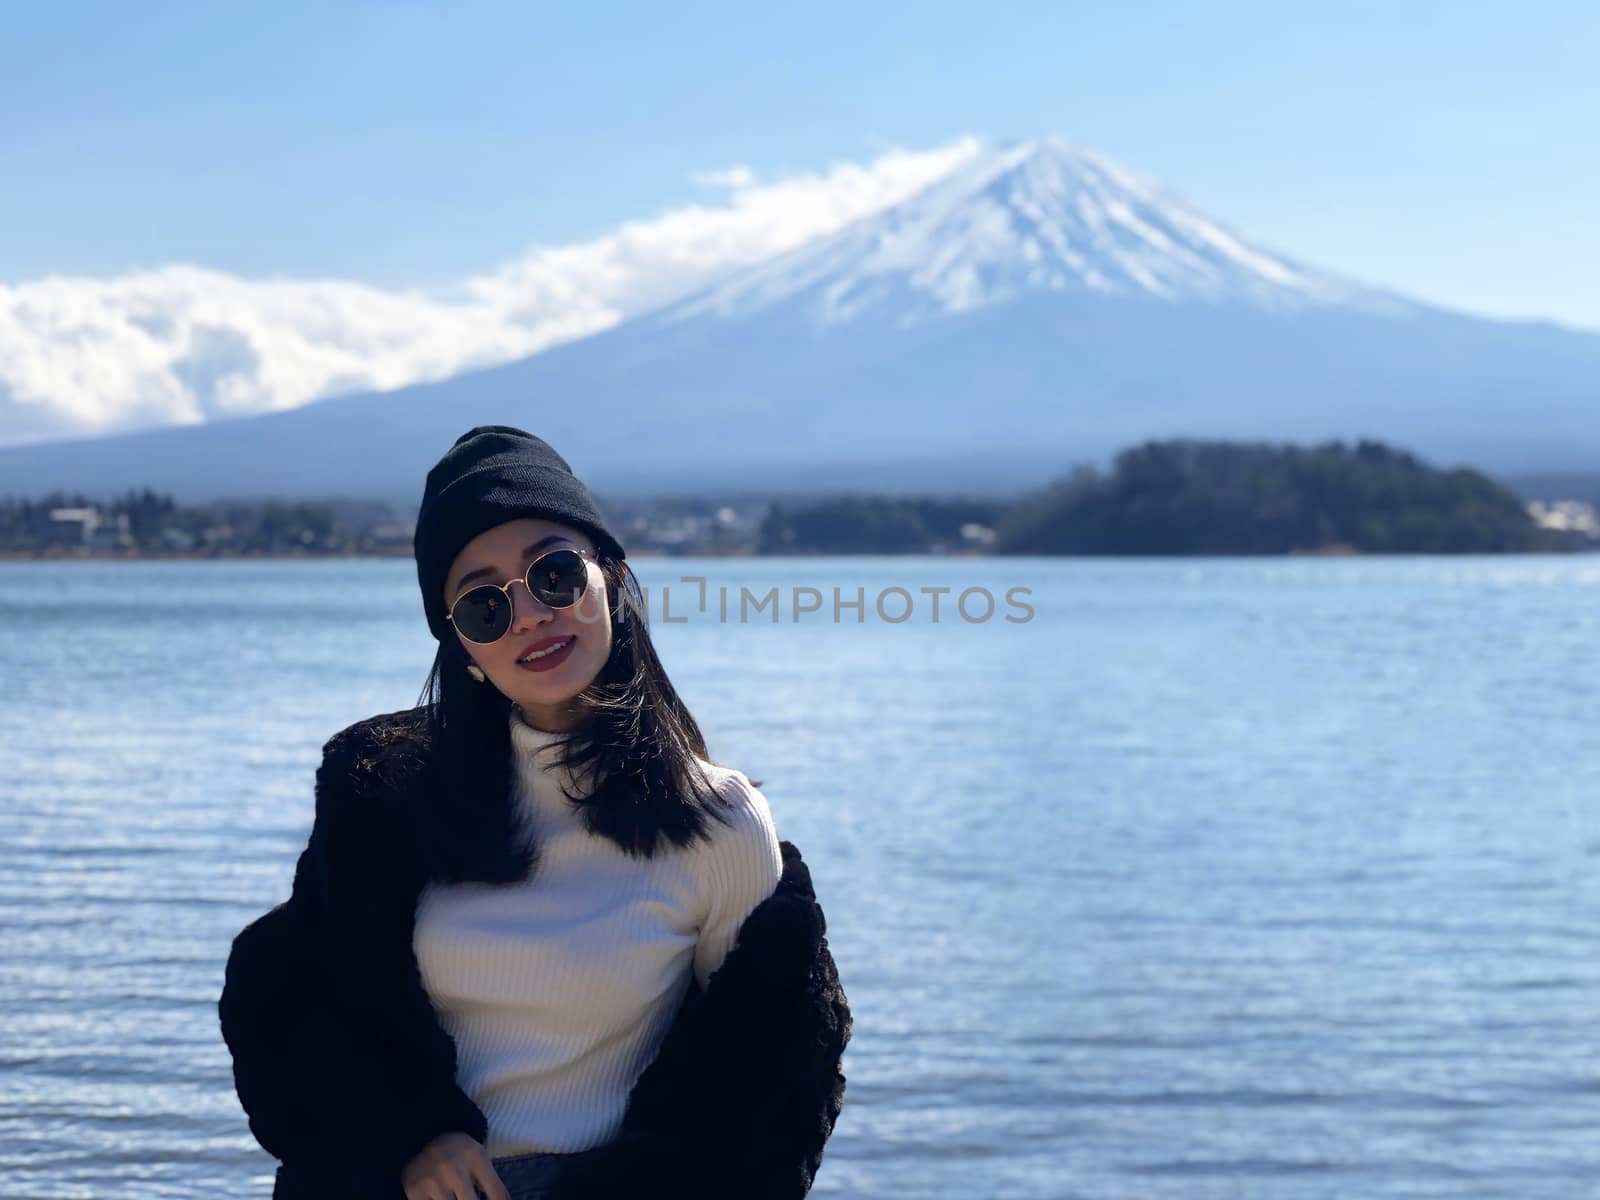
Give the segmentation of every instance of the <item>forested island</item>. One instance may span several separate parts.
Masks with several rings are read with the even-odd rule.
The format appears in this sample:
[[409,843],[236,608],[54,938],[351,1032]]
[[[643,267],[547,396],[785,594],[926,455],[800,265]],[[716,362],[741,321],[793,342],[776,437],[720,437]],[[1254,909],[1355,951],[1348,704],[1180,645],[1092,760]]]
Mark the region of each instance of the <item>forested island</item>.
[[[1272,555],[1304,553],[1491,553],[1600,550],[1600,524],[1592,497],[1559,502],[1529,501],[1473,468],[1434,469],[1411,454],[1372,440],[1311,446],[1172,438],[1142,443],[1118,453],[1108,471],[1080,466],[1045,487],[1010,500],[940,496],[839,495],[796,502],[753,496],[600,501],[634,555],[960,554],[967,555]],[[146,489],[107,499],[59,493],[36,499],[0,498],[0,552],[12,557],[287,556],[411,555],[411,521],[382,504],[359,500],[227,501],[189,507]]]
[[1578,548],[1538,524],[1523,499],[1476,469],[1432,469],[1412,454],[1366,439],[1351,447],[1336,441],[1312,447],[1196,440],[1151,441],[1119,453],[1109,474],[1086,467],[1010,507],[996,528],[994,553],[1097,555],[1151,555],[1282,554],[1316,552],[1401,553],[1496,553]]

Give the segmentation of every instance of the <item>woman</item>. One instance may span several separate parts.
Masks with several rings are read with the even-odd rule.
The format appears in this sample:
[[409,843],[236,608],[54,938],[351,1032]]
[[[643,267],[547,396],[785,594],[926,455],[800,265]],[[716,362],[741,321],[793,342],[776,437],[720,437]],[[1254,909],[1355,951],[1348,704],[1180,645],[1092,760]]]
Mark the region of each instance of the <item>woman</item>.
[[852,1026],[808,873],[795,846],[777,839],[766,798],[744,773],[708,760],[702,733],[670,684],[649,640],[639,587],[585,487],[548,443],[510,426],[480,426],[462,436],[428,474],[414,540],[424,611],[440,646],[419,708],[364,720],[329,739],[317,775],[316,819],[289,898],[235,937],[219,1008],[241,1102],[260,1144],[281,1160],[273,1196],[428,1200],[805,1196],[843,1100],[841,1057]]

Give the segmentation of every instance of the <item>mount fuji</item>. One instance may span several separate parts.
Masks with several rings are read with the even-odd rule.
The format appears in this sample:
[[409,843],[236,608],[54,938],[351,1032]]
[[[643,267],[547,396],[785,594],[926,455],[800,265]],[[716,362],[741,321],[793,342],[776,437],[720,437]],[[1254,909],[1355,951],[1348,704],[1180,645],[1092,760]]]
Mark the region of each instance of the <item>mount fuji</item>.
[[549,439],[597,492],[613,495],[758,489],[771,494],[852,488],[1005,494],[1147,437],[1191,436],[1303,441],[1379,437],[1441,463],[1465,462],[1496,472],[1593,468],[1600,460],[1600,334],[1465,316],[1316,269],[1249,242],[1143,178],[1057,138],[985,149],[906,201],[606,331],[517,362],[395,391],[332,398],[289,411],[200,425],[0,450],[3,490],[33,494],[54,486],[103,493],[146,484],[190,500],[229,495],[364,495],[414,503],[427,467],[465,429],[480,422],[517,424]]

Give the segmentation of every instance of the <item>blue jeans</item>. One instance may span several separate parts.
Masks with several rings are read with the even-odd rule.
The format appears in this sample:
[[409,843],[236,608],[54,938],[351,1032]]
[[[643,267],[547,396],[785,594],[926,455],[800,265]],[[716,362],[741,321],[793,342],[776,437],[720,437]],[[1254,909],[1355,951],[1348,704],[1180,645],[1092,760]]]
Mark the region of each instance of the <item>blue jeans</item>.
[[511,1200],[545,1200],[547,1187],[559,1163],[571,1156],[556,1152],[534,1152],[520,1155],[492,1158],[491,1164],[509,1192]]

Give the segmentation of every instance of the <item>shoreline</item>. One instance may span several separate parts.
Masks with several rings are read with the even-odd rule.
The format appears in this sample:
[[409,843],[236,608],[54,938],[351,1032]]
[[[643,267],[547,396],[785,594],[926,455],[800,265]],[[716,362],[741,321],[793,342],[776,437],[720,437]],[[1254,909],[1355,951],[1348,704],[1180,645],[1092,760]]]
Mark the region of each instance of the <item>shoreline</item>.
[[[1446,558],[1491,556],[1509,558],[1536,556],[1566,557],[1600,553],[1600,546],[1562,549],[1374,552],[1341,545],[1264,553],[1246,551],[1190,554],[1025,554],[1017,555],[924,551],[907,553],[883,552],[819,551],[803,554],[761,554],[746,552],[705,552],[673,554],[647,550],[629,551],[628,560],[715,559],[790,559],[820,557],[984,559],[1032,558],[1148,560],[1187,559],[1397,558],[1402,557]],[[257,553],[136,552],[95,550],[34,552],[0,550],[0,562],[45,562],[49,563],[98,562],[203,561],[288,561],[413,560],[411,549],[396,552],[346,551],[322,553],[291,552]]]

